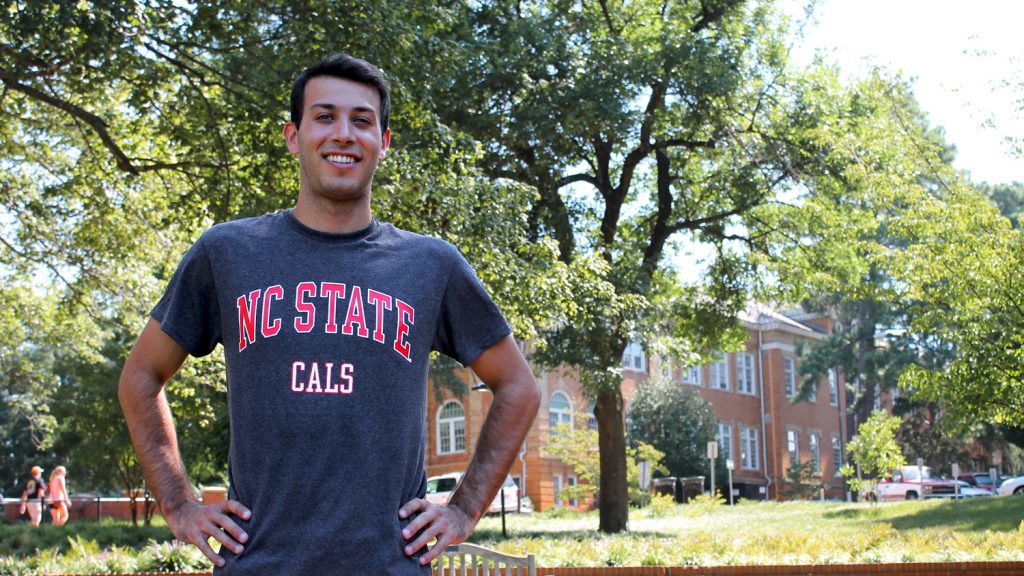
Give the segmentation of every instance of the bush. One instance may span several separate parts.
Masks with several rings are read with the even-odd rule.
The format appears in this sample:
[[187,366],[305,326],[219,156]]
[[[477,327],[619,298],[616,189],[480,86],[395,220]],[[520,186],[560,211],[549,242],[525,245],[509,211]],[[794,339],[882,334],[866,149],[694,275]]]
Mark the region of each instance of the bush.
[[651,497],[649,506],[647,508],[648,517],[659,518],[670,516],[676,512],[676,504],[674,499],[671,495],[663,494],[656,494]]

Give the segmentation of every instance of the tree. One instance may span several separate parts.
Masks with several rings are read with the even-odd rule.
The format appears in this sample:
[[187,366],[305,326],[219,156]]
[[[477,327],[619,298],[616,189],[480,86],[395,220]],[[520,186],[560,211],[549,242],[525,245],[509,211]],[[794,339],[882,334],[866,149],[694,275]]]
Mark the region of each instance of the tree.
[[[598,432],[585,424],[589,419],[587,414],[577,412],[574,416],[575,426],[564,422],[556,425],[544,450],[550,456],[561,459],[564,463],[572,467],[578,481],[576,485],[564,488],[556,496],[561,499],[581,499],[594,496],[599,484],[600,473],[598,441]],[[652,446],[643,442],[638,442],[636,447],[627,448],[628,480],[631,501],[640,501],[643,493],[639,486],[639,462],[645,461],[650,463],[652,471],[664,474],[669,472],[663,464],[664,453]]]
[[891,477],[891,470],[897,470],[907,463],[896,440],[895,434],[900,424],[900,417],[889,416],[882,411],[875,411],[861,426],[858,433],[847,445],[847,452],[857,467],[856,471],[848,464],[843,467],[842,474],[848,478],[852,490],[865,494],[872,493],[878,479]]
[[[535,194],[531,207],[530,231],[534,238],[555,238],[563,263],[603,260],[603,278],[613,289],[579,301],[580,309],[574,318],[557,317],[536,361],[552,365],[566,364],[577,368],[589,396],[594,397],[601,457],[600,530],[615,533],[626,528],[628,509],[624,417],[618,365],[630,340],[670,339],[676,353],[688,359],[737,345],[740,340],[736,316],[743,306],[751,277],[742,255],[760,244],[746,217],[781,191],[789,177],[808,163],[808,155],[790,145],[793,133],[818,125],[820,118],[800,113],[800,95],[789,91],[792,79],[786,69],[783,27],[768,2],[746,3],[733,0],[566,3],[555,0],[528,3],[499,1],[466,5],[450,60],[459,73],[439,76],[432,97],[442,119],[483,143],[482,169],[490,176],[527,185]],[[709,244],[714,254],[703,286],[680,288],[668,257],[677,239]]]
[[708,442],[717,439],[717,421],[712,405],[693,390],[665,378],[653,377],[640,386],[631,404],[629,414],[632,424],[630,435],[631,439],[649,444],[665,454],[664,464],[668,475],[680,477],[706,475],[707,463],[705,448]]
[[810,460],[793,464],[787,469],[784,481],[781,489],[787,498],[806,499],[811,499],[819,494],[822,486],[821,472],[815,469],[816,463]]
[[[90,3],[10,4],[0,25],[0,160],[6,168],[0,180],[0,270],[22,279],[31,278],[53,297],[60,322],[49,323],[34,343],[14,350],[20,362],[61,352],[71,378],[114,371],[143,322],[188,245],[211,223],[285,208],[293,203],[299,175],[280,138],[292,75],[311,63],[313,56],[346,49],[380,65],[393,81],[395,106],[392,112],[393,150],[375,181],[375,214],[400,226],[453,241],[464,251],[521,338],[539,337],[538,324],[561,315],[577,283],[601,291],[600,266],[587,262],[559,263],[554,242],[530,242],[525,214],[534,193],[524,186],[488,179],[475,165],[482,152],[477,143],[445,126],[432,111],[427,88],[447,60],[447,30],[457,9],[428,2],[356,2],[343,11],[319,2],[203,3],[199,5],[123,0],[104,0]],[[226,446],[223,427],[223,384],[206,363],[181,371],[169,388],[171,404],[213,427],[180,427],[182,450],[204,455],[208,469],[192,471],[209,480],[222,475]],[[36,396],[20,395],[36,432],[44,422],[49,397],[41,385]],[[0,284],[0,301],[21,298],[14,283]],[[67,402],[86,390],[66,385]],[[66,445],[76,453],[90,446],[84,440]]]

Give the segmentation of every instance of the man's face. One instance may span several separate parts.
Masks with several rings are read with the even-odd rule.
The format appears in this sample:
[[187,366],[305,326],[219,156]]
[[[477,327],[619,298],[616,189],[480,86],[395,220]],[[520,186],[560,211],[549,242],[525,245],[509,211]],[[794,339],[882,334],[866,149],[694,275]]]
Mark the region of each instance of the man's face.
[[315,196],[333,200],[351,200],[370,195],[372,179],[379,161],[384,159],[390,142],[390,131],[381,132],[380,119],[380,96],[376,88],[366,84],[330,76],[315,76],[305,86],[302,120],[299,128],[290,122],[284,126],[284,134],[290,151],[299,156],[302,189]]

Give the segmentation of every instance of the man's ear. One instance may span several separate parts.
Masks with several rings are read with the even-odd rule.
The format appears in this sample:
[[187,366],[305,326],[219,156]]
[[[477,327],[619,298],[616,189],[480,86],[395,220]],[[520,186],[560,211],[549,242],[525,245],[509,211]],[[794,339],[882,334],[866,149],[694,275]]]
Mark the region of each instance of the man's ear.
[[289,150],[292,154],[299,154],[299,148],[297,140],[298,138],[298,128],[290,121],[283,126],[283,134]]
[[386,129],[382,136],[382,146],[379,155],[379,160],[384,160],[388,151],[390,146],[391,134],[390,129]]

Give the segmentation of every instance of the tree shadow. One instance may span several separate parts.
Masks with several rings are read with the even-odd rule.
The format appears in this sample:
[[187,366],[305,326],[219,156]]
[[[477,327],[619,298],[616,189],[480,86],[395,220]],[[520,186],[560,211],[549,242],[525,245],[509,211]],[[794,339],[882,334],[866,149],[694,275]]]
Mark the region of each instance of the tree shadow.
[[908,503],[901,506],[902,513],[894,513],[886,508],[886,504],[862,508],[848,508],[827,513],[825,518],[838,519],[854,522],[860,520],[866,523],[888,522],[898,531],[934,528],[945,528],[959,532],[982,532],[989,530],[996,532],[1017,531],[1024,517],[1024,498],[1012,497],[981,497],[959,500],[946,500],[935,505],[916,509],[915,503]]

